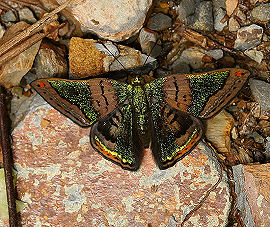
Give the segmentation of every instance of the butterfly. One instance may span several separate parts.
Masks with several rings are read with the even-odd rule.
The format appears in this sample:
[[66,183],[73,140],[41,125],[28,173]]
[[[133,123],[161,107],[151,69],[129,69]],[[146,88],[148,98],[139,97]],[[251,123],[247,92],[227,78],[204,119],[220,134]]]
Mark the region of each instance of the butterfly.
[[203,135],[203,130],[201,119],[207,119],[214,116],[236,96],[247,80],[250,74],[248,70],[231,68],[212,71],[206,73],[188,74],[177,74],[153,80],[146,84],[141,76],[134,77],[131,83],[120,82],[116,80],[105,78],[97,78],[85,80],[49,79],[39,79],[32,82],[31,86],[51,105],[74,122],[83,127],[92,126],[90,134],[90,140],[92,147],[106,158],[128,170],[137,170],[141,162],[144,147],[150,146],[155,160],[160,169],[165,169],[172,166],[179,160],[191,152]]

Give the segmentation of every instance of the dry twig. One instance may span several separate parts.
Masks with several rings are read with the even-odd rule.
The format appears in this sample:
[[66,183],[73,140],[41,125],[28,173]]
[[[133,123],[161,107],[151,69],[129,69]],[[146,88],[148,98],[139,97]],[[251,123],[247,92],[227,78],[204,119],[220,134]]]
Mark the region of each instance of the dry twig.
[[10,128],[8,122],[9,122],[8,115],[6,107],[7,106],[5,102],[5,88],[1,86],[0,87],[0,127],[1,145],[3,156],[3,161],[5,176],[6,185],[7,197],[8,204],[9,218],[9,225],[12,227],[16,227],[18,223],[17,224],[17,219],[16,202],[15,191],[13,183],[12,168],[12,155],[10,139]]

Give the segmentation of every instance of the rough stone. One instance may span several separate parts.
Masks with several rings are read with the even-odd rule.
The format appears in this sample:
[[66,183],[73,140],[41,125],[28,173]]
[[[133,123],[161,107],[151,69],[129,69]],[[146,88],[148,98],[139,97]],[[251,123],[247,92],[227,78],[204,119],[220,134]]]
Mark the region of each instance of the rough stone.
[[143,53],[149,54],[151,50],[151,42],[154,43],[156,43],[157,39],[157,34],[154,32],[148,29],[144,28],[142,28],[139,34],[139,40],[141,47]]
[[[78,4],[74,4],[70,7],[65,8],[70,11],[74,17],[78,20],[82,30],[87,33],[92,32],[96,33],[100,37],[114,41],[121,41],[127,39],[138,32],[142,27],[147,13],[152,4],[152,0],[101,0],[86,0]],[[57,0],[58,4],[62,4],[66,0]],[[48,0],[42,0],[43,5],[47,5]]]
[[[47,104],[38,100],[39,107],[31,108],[24,119],[13,131],[13,150],[15,165],[18,172],[17,189],[19,198],[23,201],[28,203],[28,207],[21,211],[21,219],[22,225],[29,226],[42,225],[57,226],[101,226],[107,224],[111,226],[145,226],[149,224],[155,226],[173,224],[180,225],[186,215],[193,209],[220,178],[220,166],[216,157],[211,150],[206,148],[202,143],[187,156],[172,167],[166,170],[158,170],[149,149],[144,150],[144,157],[140,169],[135,172],[127,171],[107,160],[91,148],[89,140],[89,129],[79,127]],[[193,213],[185,223],[191,226],[197,225],[206,226],[226,226],[231,207],[230,203],[231,199],[227,176],[223,170],[222,180],[203,203],[201,207]],[[50,124],[42,124],[43,119]]]
[[243,53],[252,59],[260,64],[262,61],[264,57],[263,53],[260,51],[255,50],[257,49],[253,49],[249,50],[243,51],[245,52]]
[[222,110],[219,114],[212,118],[206,121],[206,131],[205,135],[206,137],[217,150],[221,159],[229,158],[227,157],[231,154],[231,140],[230,133],[231,129],[235,122],[235,121],[231,114],[230,114],[224,110]]
[[187,18],[191,15],[195,13],[196,5],[194,0],[182,0],[177,8],[178,19],[183,22],[186,23],[187,23]]
[[270,20],[270,3],[265,3],[267,4],[262,4],[256,7],[252,10],[251,9],[251,14],[252,18],[256,21],[259,21],[266,22]]
[[19,15],[20,21],[24,21],[30,24],[32,24],[36,22],[36,19],[32,11],[28,8],[25,8],[21,9],[18,11]]
[[193,48],[189,48],[185,50],[184,50],[180,57],[172,64],[172,68],[176,68],[177,65],[184,63],[191,66],[194,69],[198,69],[202,67],[204,63],[203,62],[202,60],[205,54],[204,54],[202,49],[201,48],[191,47]]
[[[0,67],[0,84],[8,88],[19,85],[22,78],[32,67],[35,57],[39,49],[39,47],[41,43],[41,41],[40,41],[35,44],[12,59]],[[20,22],[16,24],[15,24],[8,29],[7,30],[5,34],[0,41],[0,44],[3,43],[19,31],[26,27],[27,24],[24,22]]]
[[246,226],[270,226],[270,197],[269,193],[270,181],[270,167],[269,163],[267,164],[240,165],[233,167],[233,173],[235,181],[235,189],[237,196],[237,206],[236,208],[240,210],[241,215],[240,216],[242,220]]
[[162,13],[158,13],[149,19],[148,26],[148,28],[155,31],[160,31],[169,28],[172,24],[172,19],[168,16]]
[[1,15],[1,19],[5,22],[15,22],[17,19],[13,11],[12,10],[8,10],[7,12]]
[[263,28],[255,24],[252,24],[252,25],[245,27],[240,28],[237,33],[237,38],[235,42],[234,48],[238,49],[244,51],[242,50],[250,49],[260,44],[261,42],[262,37],[263,33]]
[[202,2],[195,0],[197,1],[191,0],[185,0],[180,3],[179,7],[177,7],[178,15],[178,19],[183,22],[185,23],[192,28],[196,30],[205,31],[213,31],[214,26],[213,17],[212,1],[202,1]]
[[266,82],[259,80],[254,79],[250,79],[250,85],[251,91],[255,99],[260,105],[263,112],[269,111],[270,109],[270,84]]
[[195,11],[195,15],[190,18],[190,21],[188,21],[188,25],[190,25],[190,27],[196,30],[207,31],[213,31],[214,24],[213,20],[212,5],[212,1],[203,1],[202,3],[201,1]]
[[224,55],[223,51],[220,49],[212,49],[214,50],[205,51],[205,55],[206,53],[207,55],[212,57],[216,60],[217,60],[221,59]]
[[223,22],[222,21],[224,18],[226,14],[226,11],[224,9],[220,8],[215,12],[214,13],[214,26],[215,30],[220,31],[221,31],[225,28],[223,27],[226,27],[228,23],[227,21]]
[[240,29],[240,25],[236,19],[232,17],[229,19],[229,31],[234,32],[239,30]]
[[[68,64],[66,58],[66,52],[62,45],[57,46],[50,42],[44,41],[41,45],[34,62],[33,69],[35,70],[36,78],[37,79],[44,78],[57,77],[61,76],[68,75]],[[28,84],[32,81],[27,80]],[[24,79],[27,79],[26,75]]]
[[[121,45],[114,44],[108,41],[103,44],[91,39],[84,39],[73,37],[70,42],[69,56],[70,62],[70,69],[72,73],[73,78],[80,78],[99,75],[111,71],[116,71],[126,69],[130,69],[135,67],[144,65],[147,56],[139,51],[129,47]],[[155,58],[149,57],[147,62],[155,62]]]

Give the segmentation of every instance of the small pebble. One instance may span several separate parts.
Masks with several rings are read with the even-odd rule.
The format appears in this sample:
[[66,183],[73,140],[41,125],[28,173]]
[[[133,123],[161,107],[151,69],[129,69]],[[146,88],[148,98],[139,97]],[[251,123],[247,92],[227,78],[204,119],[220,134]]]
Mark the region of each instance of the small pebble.
[[251,12],[251,14],[252,18],[256,21],[259,21],[266,22],[270,20],[270,3],[266,3],[268,4],[261,4],[253,9]]
[[244,51],[245,50],[250,49],[260,44],[261,42],[262,37],[263,33],[263,28],[255,24],[252,24],[252,25],[245,27],[240,28],[237,33],[237,38],[235,42],[234,48],[240,50]]
[[148,28],[155,31],[160,31],[166,29],[172,25],[172,19],[168,16],[162,13],[158,13],[151,17],[148,24]]

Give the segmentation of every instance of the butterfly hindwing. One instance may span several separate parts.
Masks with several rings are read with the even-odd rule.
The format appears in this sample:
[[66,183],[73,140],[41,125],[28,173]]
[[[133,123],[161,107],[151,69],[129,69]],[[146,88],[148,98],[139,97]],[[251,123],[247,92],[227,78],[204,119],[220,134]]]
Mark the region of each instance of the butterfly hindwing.
[[33,81],[31,85],[46,101],[63,114],[81,126],[85,127],[89,126],[99,119],[105,116],[114,110],[118,106],[119,102],[117,92],[112,83],[112,80],[104,79],[76,80],[54,79],[38,79],[40,80]]
[[185,155],[189,153],[198,142],[202,135],[202,128],[201,123],[199,120],[192,116],[167,105],[164,99],[162,90],[162,86],[165,80],[163,78],[155,80],[146,86],[146,91],[150,110],[151,136],[151,148],[156,161],[160,169],[165,169],[175,164],[178,160],[182,159]]
[[91,142],[92,146],[106,158],[114,162],[122,167],[122,168],[130,170],[134,170],[138,169],[141,161],[141,157],[143,149],[142,144],[139,138],[135,119],[133,116],[133,107],[127,99],[123,104],[116,109],[110,114],[102,119],[98,121],[92,126],[91,133]]
[[165,78],[162,89],[164,97],[164,99],[170,106],[194,116],[206,119],[211,117],[216,114],[233,99],[244,85],[250,73],[246,70],[240,69],[223,69],[207,72],[208,73],[186,74],[178,74],[169,76]]

